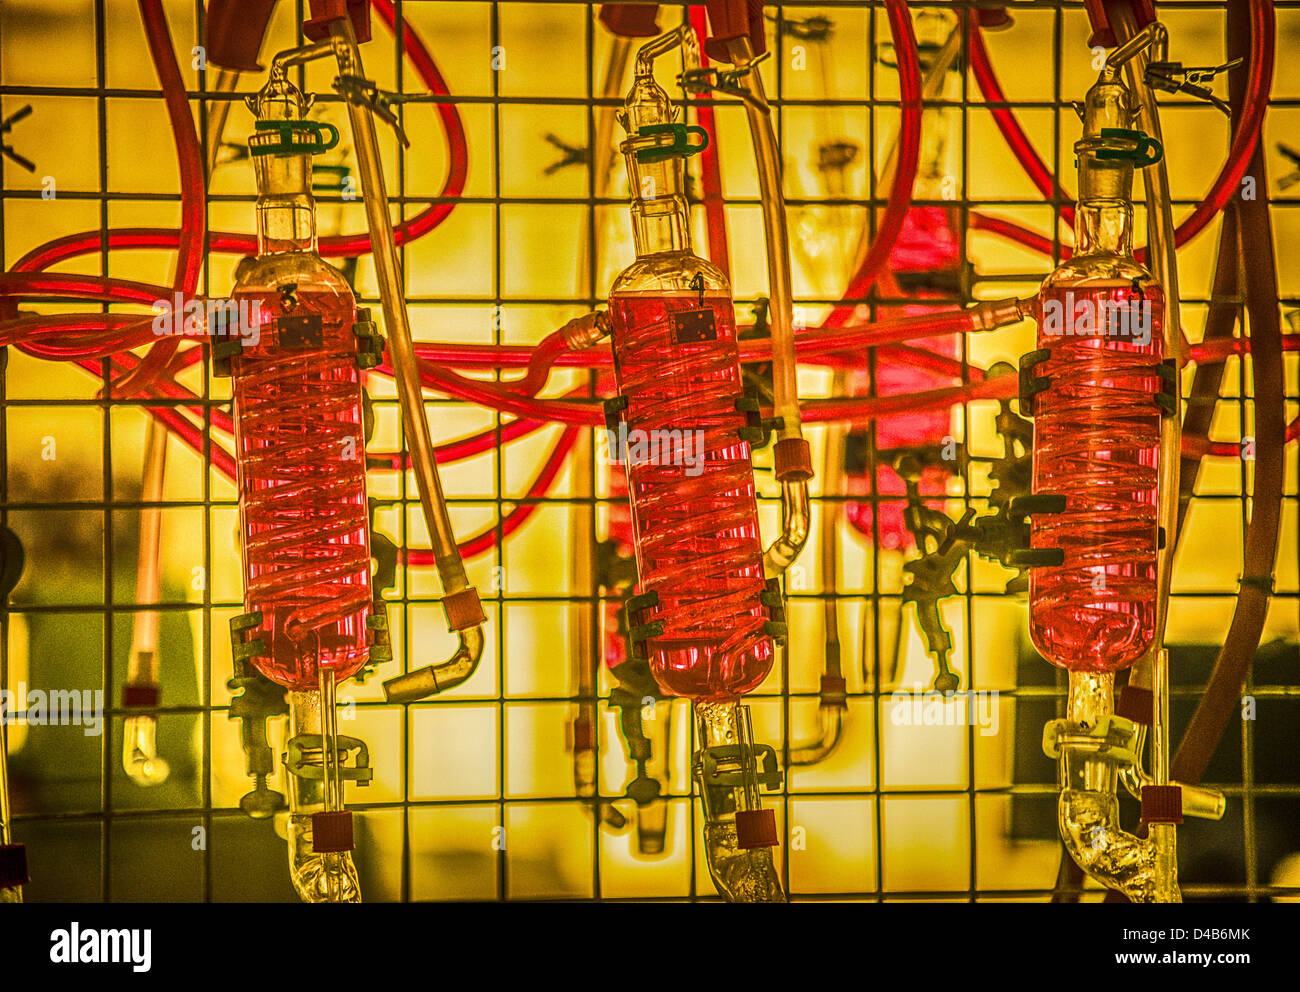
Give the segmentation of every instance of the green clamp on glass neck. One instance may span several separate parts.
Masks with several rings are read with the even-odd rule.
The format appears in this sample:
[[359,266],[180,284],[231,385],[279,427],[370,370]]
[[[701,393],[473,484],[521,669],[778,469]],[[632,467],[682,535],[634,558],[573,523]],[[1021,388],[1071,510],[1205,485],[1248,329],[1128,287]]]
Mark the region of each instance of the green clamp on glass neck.
[[1163,148],[1159,141],[1139,130],[1123,128],[1101,128],[1099,134],[1104,141],[1117,143],[1117,145],[1098,147],[1094,152],[1096,158],[1104,160],[1126,159],[1132,161],[1136,167],[1146,167],[1159,162],[1163,156]]
[[[708,133],[702,127],[680,123],[645,124],[638,129],[637,136],[642,138],[670,134],[674,137],[670,144],[659,143],[635,150],[635,157],[638,162],[658,162],[674,157],[689,157],[699,153],[708,147],[709,141]],[[687,138],[691,133],[700,136],[700,143],[692,145]]]
[[[287,119],[283,120],[256,120],[255,127],[260,132],[249,140],[251,156],[303,154],[319,154],[334,148],[339,140],[339,133],[336,127],[326,122]],[[276,131],[277,135],[266,133]]]

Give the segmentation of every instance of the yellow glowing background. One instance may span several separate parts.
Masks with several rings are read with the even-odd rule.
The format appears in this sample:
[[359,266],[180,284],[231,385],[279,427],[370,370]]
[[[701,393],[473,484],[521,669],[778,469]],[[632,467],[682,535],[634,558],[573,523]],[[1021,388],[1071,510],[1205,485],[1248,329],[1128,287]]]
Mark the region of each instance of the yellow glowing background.
[[[501,547],[468,563],[490,619],[484,663],[469,683],[423,704],[386,706],[379,680],[451,654],[432,569],[401,571],[389,610],[397,659],[364,684],[346,686],[343,731],[368,742],[375,781],[347,795],[360,817],[358,863],[367,900],[713,896],[692,813],[687,705],[674,706],[667,850],[655,858],[636,854],[635,831],[601,828],[575,794],[568,738],[576,683],[570,609],[574,555],[587,552],[569,509],[592,482],[570,459],[545,505]],[[900,611],[902,553],[876,550],[842,524],[838,588],[821,587],[819,504],[810,542],[789,582],[790,650],[751,700],[756,739],[776,745],[814,736],[824,644],[822,597],[836,595],[850,699],[843,742],[823,763],[789,770],[785,792],[772,795],[792,897],[1047,899],[1060,853],[1050,830],[1016,827],[1016,817],[1052,815],[1051,766],[1016,713],[1028,643],[1025,604],[1001,594],[1010,572],[976,558],[944,610],[964,688],[1001,691],[996,734],[964,726],[899,726],[891,719],[889,683],[874,697],[875,667],[896,667],[897,686],[929,685],[934,669],[911,611]],[[138,788],[121,772],[121,716],[103,737],[76,741],[78,728],[10,727],[16,837],[29,845],[30,899],[290,899],[283,841],[237,809],[248,788],[237,724],[225,718],[231,663],[227,623],[242,599],[234,486],[173,438],[169,445],[163,529],[165,636],[183,636],[163,699],[173,778],[158,790]],[[470,144],[466,193],[446,222],[403,252],[416,339],[529,345],[593,305],[632,256],[621,167],[613,172],[608,204],[591,205],[588,165],[543,171],[562,155],[545,136],[583,147],[612,39],[585,3],[405,2],[404,15],[425,40],[459,105]],[[5,266],[51,238],[101,227],[176,226],[180,216],[175,152],[136,6],[125,0],[8,0],[0,5],[0,117],[30,103],[34,113],[4,137],[38,169],[3,162],[2,243]],[[26,542],[29,560],[8,618],[9,684],[30,682],[34,629],[56,630],[69,660],[63,684],[121,692],[131,617],[144,415],[130,404],[99,404],[100,379],[10,350],[6,380],[7,522]],[[768,94],[797,102],[778,111],[789,197],[822,197],[815,147],[835,135],[865,148],[848,172],[847,197],[865,199],[898,129],[896,71],[870,57],[870,40],[889,37],[880,5],[782,6],[783,18],[830,17],[834,34],[797,70],[789,36],[762,69]],[[1081,3],[1016,11],[1013,29],[985,36],[1006,92],[1037,148],[1073,190],[1074,101],[1095,78]],[[1227,628],[1241,571],[1244,493],[1252,486],[1252,465],[1222,458],[1205,463],[1177,565],[1167,638],[1172,645],[1217,647]],[[1011,156],[974,84],[951,78],[946,167],[953,199],[1049,234],[1052,214]],[[1249,752],[1295,739],[1300,601],[1296,445],[1290,446],[1275,597],[1262,642],[1280,645],[1290,675],[1252,726],[1228,728]],[[1285,314],[1299,295],[1300,200],[1275,182],[1293,168],[1273,147],[1296,139],[1300,90],[1300,10],[1281,10],[1274,98],[1265,135]],[[743,111],[734,102],[717,108],[736,306],[742,321],[767,286],[757,185]],[[479,533],[524,494],[560,430],[555,428],[442,470],[459,536]],[[812,327],[843,288],[846,238],[866,220],[866,207],[790,207],[798,312]],[[1161,98],[1176,218],[1210,186],[1227,148],[1228,119],[1204,103]],[[412,102],[402,112],[410,149],[380,129],[389,188],[418,202],[393,206],[398,219],[440,192],[448,161],[434,106]],[[993,236],[972,231],[966,245],[977,300],[1031,295],[1050,262]],[[1224,62],[1224,9],[1209,3],[1162,10],[1176,57],[1191,66]],[[428,547],[412,476],[371,473],[377,527],[402,544]],[[252,231],[253,172],[242,159],[218,167],[210,183],[209,228]],[[1217,222],[1180,253],[1186,333],[1200,340],[1215,257]],[[173,253],[133,251],[76,259],[58,268],[168,284]],[[1232,442],[1252,432],[1249,367],[1229,359],[1213,438]],[[630,818],[629,772],[615,711],[602,704],[600,788]],[[196,116],[214,76],[193,68],[197,5],[189,0],[164,3]],[[1218,784],[1232,787],[1225,824],[1182,831],[1260,849],[1239,761]],[[422,92],[417,74],[396,64],[392,38],[376,20],[365,68],[382,89]],[[1300,885],[1300,839],[1281,830],[1266,863],[1245,855],[1252,883]],[[434,397],[426,406],[438,442],[496,424],[492,411]],[[993,401],[954,411],[952,432],[975,455],[998,455]],[[971,363],[1015,362],[1034,342],[1027,323],[969,340]],[[372,449],[395,451],[401,430],[391,380],[370,376],[378,420]],[[324,162],[351,162],[345,115],[329,97],[332,70],[314,64],[304,78],[345,138]],[[362,205],[329,194],[318,205],[321,234],[364,230]],[[780,505],[768,451],[757,456],[764,540],[779,531]],[[295,44],[296,2],[279,3],[262,56]],[[201,291],[229,292],[236,256],[211,255]],[[197,366],[181,382],[224,403],[230,384]],[[1300,822],[1300,776],[1273,783],[1283,810]],[[250,134],[252,116],[236,101],[224,138],[238,145]],[[830,372],[801,369],[801,396],[829,396]],[[357,295],[373,302],[377,291],[370,262],[359,261]],[[1288,422],[1296,416],[1297,360],[1287,357]],[[586,381],[564,370],[550,379],[550,396]],[[971,467],[971,495],[987,495],[986,467]],[[811,427],[814,465],[823,465],[825,428]],[[1038,695],[1060,693],[1041,660]],[[597,232],[593,284],[586,259],[588,230]],[[677,24],[680,8],[663,6],[660,26]],[[29,312],[77,311],[78,305],[39,304]],[[55,177],[57,196],[42,199],[44,177]],[[206,831],[206,849],[194,850],[194,826]],[[707,251],[697,205],[696,250]],[[248,73],[241,94],[262,85]]]

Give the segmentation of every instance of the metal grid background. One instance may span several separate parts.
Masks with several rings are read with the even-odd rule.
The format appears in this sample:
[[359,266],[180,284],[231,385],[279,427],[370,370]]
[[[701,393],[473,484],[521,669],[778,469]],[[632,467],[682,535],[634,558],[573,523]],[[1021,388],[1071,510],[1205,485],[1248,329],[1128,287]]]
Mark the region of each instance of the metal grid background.
[[[374,853],[363,855],[361,867],[367,898],[407,900],[434,897],[505,898],[713,898],[713,892],[696,848],[697,814],[685,769],[689,746],[679,733],[673,760],[670,829],[672,856],[667,862],[645,864],[639,882],[623,860],[611,857],[612,838],[584,811],[584,802],[562,788],[514,788],[515,760],[527,752],[552,768],[537,780],[567,776],[569,758],[551,730],[568,717],[576,700],[565,651],[539,648],[540,635],[519,636],[517,618],[530,611],[562,618],[577,597],[566,592],[511,589],[512,553],[523,541],[539,542],[553,549],[562,541],[571,555],[571,538],[560,536],[548,521],[547,513],[562,514],[575,502],[592,502],[562,492],[542,501],[544,507],[523,531],[472,564],[471,572],[484,598],[491,628],[481,676],[447,698],[400,708],[384,705],[374,680],[355,692],[359,735],[369,741],[376,761],[400,763],[400,793],[376,800],[362,790],[349,789],[349,804],[361,813],[361,844]],[[18,811],[15,833],[30,846],[36,880],[28,896],[40,899],[225,899],[289,897],[287,884],[265,895],[254,875],[284,876],[284,846],[265,824],[251,824],[224,795],[229,787],[214,783],[214,753],[228,755],[233,732],[224,715],[229,703],[223,682],[230,672],[225,619],[238,610],[238,591],[227,598],[205,582],[200,594],[158,604],[159,611],[198,617],[198,681],[192,698],[178,701],[165,685],[161,719],[193,717],[198,720],[198,761],[192,795],[180,801],[155,804],[137,797],[120,770],[122,715],[115,709],[126,663],[114,636],[134,608],[113,590],[124,552],[115,534],[130,530],[129,518],[144,504],[121,493],[114,480],[138,474],[138,464],[125,464],[116,438],[141,429],[143,418],[130,408],[143,402],[107,404],[91,397],[44,394],[30,381],[35,362],[11,354],[0,410],[0,484],[3,488],[0,516],[22,534],[21,521],[34,515],[66,512],[92,516],[101,522],[102,594],[98,602],[20,601],[0,614],[6,665],[9,661],[12,617],[57,614],[99,626],[100,675],[109,717],[100,745],[99,804]],[[1055,789],[1042,782],[983,785],[977,762],[982,744],[971,726],[964,746],[965,786],[938,787],[889,781],[883,706],[891,687],[882,685],[877,664],[864,675],[854,656],[874,657],[893,649],[882,633],[882,611],[896,610],[900,591],[882,576],[879,556],[867,555],[871,565],[863,583],[834,590],[790,587],[792,631],[817,629],[808,619],[828,596],[841,604],[841,624],[850,611],[863,609],[871,622],[862,626],[868,649],[848,652],[850,737],[840,747],[850,749],[857,766],[819,778],[800,770],[787,778],[781,794],[769,797],[786,829],[781,862],[787,889],[794,898],[935,899],[1044,899],[1051,895],[1054,870],[1029,872],[1033,878],[1006,884],[980,860],[980,847],[989,843],[983,803],[1018,797],[1051,804]],[[570,16],[585,62],[586,91],[525,95],[503,90],[501,73],[491,73],[490,92],[455,94],[450,99],[466,110],[471,155],[489,162],[490,181],[486,191],[457,197],[458,213],[473,211],[478,237],[488,237],[478,219],[490,218],[491,293],[469,297],[411,291],[418,337],[436,336],[418,316],[424,308],[464,306],[481,315],[517,313],[541,318],[523,321],[522,338],[535,341],[552,313],[580,312],[600,303],[600,257],[590,252],[587,287],[597,287],[594,295],[523,295],[509,291],[505,257],[512,211],[520,207],[580,210],[593,243],[602,210],[621,216],[624,202],[616,192],[597,201],[591,170],[586,170],[586,196],[525,196],[503,193],[503,173],[524,150],[502,146],[502,116],[524,106],[578,108],[586,113],[588,143],[593,133],[598,26],[593,3],[530,3],[506,2],[453,5],[480,8],[484,27],[483,50],[514,43],[520,25],[535,16]],[[0,74],[0,96],[7,114],[23,103],[55,98],[76,102],[93,115],[94,133],[82,133],[82,142],[95,147],[99,173],[94,188],[59,190],[59,200],[78,202],[96,211],[100,229],[122,225],[111,218],[117,205],[128,202],[167,204],[172,210],[179,197],[171,190],[128,191],[108,165],[129,169],[132,155],[145,154],[149,146],[128,128],[109,126],[115,110],[130,101],[158,102],[157,90],[109,86],[110,30],[134,16],[134,5],[115,0],[68,4],[91,15],[79,28],[93,35],[94,66],[85,68],[90,85],[27,85]],[[1247,689],[1260,702],[1277,703],[1267,727],[1242,720],[1239,767],[1215,782],[1230,795],[1228,819],[1240,833],[1245,869],[1243,879],[1187,884],[1187,897],[1253,898],[1276,893],[1259,871],[1258,805],[1273,802],[1300,820],[1300,782],[1257,782],[1253,771],[1262,733],[1294,734],[1300,685],[1295,677],[1266,683],[1253,682]],[[16,427],[49,408],[74,408],[98,419],[97,455],[103,492],[93,499],[14,498],[11,492],[11,438]],[[1046,95],[1013,85],[1007,51],[990,39],[994,61],[1003,71],[1012,107],[1023,114],[1051,113],[1053,154],[1046,159],[1057,175],[1069,180],[1072,168],[1060,152],[1070,144],[1075,119],[1069,105],[1088,83],[1086,74],[1064,78],[1066,28],[1078,30],[1083,14],[1080,4],[1035,0],[1014,6],[1022,17],[1049,18],[1053,49],[1039,53],[1051,62],[1052,90]],[[753,699],[758,737],[778,744],[812,730],[820,654],[816,642],[801,646],[797,645]],[[889,820],[897,802],[934,800],[964,807],[965,830],[938,840],[958,875],[944,884],[900,885],[907,872],[894,869],[895,850],[922,821]],[[822,882],[804,884],[800,858],[822,858],[828,845],[849,841],[841,818],[830,831],[812,828],[807,850],[790,850],[790,828],[816,822],[818,803],[847,803],[848,816],[860,833],[852,843],[865,853],[855,885],[836,890]],[[395,634],[412,669],[442,654],[446,642],[435,636],[436,594],[434,579],[401,578],[389,608]],[[1295,537],[1300,501],[1294,446],[1289,453],[1279,584],[1266,637],[1282,637],[1284,661],[1294,672],[1300,604],[1295,578]],[[968,209],[1039,210],[1035,217],[1047,218],[1039,200],[1013,190],[1000,195],[967,196],[973,139],[988,140],[992,129],[973,81],[965,73],[961,98],[950,104],[961,113],[962,170],[955,201],[965,218]],[[491,457],[491,492],[465,495],[453,471],[447,481],[462,538],[490,515],[497,519],[521,498],[528,474],[507,463],[517,445]],[[495,776],[490,788],[478,794],[430,796],[413,787],[416,768],[426,761],[446,762],[448,753],[488,747],[495,747]],[[214,560],[227,554],[234,491],[205,471],[191,498],[167,499],[166,510],[192,513],[201,522],[203,574],[212,576]],[[978,568],[946,615],[960,623],[959,642],[964,639],[964,684],[981,685],[981,669],[995,653],[1016,650],[1015,645],[982,643],[976,615],[981,603],[996,599],[997,582],[981,582]],[[879,84],[892,71],[878,67],[867,73],[867,90],[834,102],[864,121],[867,150],[881,148],[882,134],[897,124],[897,91]],[[838,19],[868,10],[863,60],[888,33],[881,6],[870,3],[794,3],[770,5],[777,22],[819,12]],[[788,95],[788,36],[768,29],[774,49],[769,87],[780,134],[790,112],[823,111],[829,104]],[[1250,432],[1249,369],[1238,362],[1226,379],[1216,437],[1245,436]],[[1225,503],[1246,519],[1251,466],[1243,461],[1239,470],[1218,470],[1194,500],[1189,523],[1202,505]],[[1241,551],[1234,545],[1213,567],[1225,580],[1211,589],[1180,587],[1174,594],[1189,610],[1230,608]],[[1295,197],[1278,196],[1272,185],[1285,308],[1300,305],[1300,288],[1285,262],[1298,235]],[[975,297],[1027,295],[1048,267],[1006,265],[978,276],[972,290]],[[401,476],[392,492],[376,490],[394,524],[389,533],[402,545],[419,546],[418,504]],[[40,200],[39,190],[16,182],[17,170],[5,162],[3,196],[0,200],[0,255],[9,266],[21,252],[10,247],[18,202]],[[1300,80],[1281,58],[1267,138],[1285,141],[1300,101]],[[1226,4],[1215,2],[1162,2],[1160,14],[1173,22],[1173,44],[1178,46],[1177,26],[1203,22],[1220,38]],[[85,853],[98,845],[98,857],[61,885],[41,884],[42,854],[65,850],[69,844]],[[602,703],[602,796],[619,798],[621,749],[611,716]],[[365,53],[373,76],[380,46],[392,45],[396,87],[402,91],[422,92],[419,79],[402,63],[400,30],[393,39],[377,25]],[[408,155],[394,146],[396,169],[389,172],[390,192],[404,215],[431,201],[427,192],[414,193]],[[166,5],[182,66],[201,16],[202,3],[175,2]],[[209,841],[188,866],[156,872],[159,843],[187,849],[193,826],[203,826]],[[408,3],[402,4],[420,29],[436,60],[445,54],[435,29],[441,3]],[[520,680],[510,670],[510,654],[529,652],[555,666],[531,688],[515,689]],[[1192,340],[1198,339],[1209,280],[1184,278],[1183,292]],[[461,403],[430,400],[427,405],[439,440],[454,436]],[[468,861],[458,861],[444,849],[428,847],[428,838],[458,833],[474,836],[467,844],[484,849]],[[0,47],[32,43],[32,35],[21,30],[20,5],[11,4],[8,18],[0,9]],[[1003,688],[1004,700],[1061,699],[1063,683],[1021,686]],[[206,112],[212,97],[210,71],[197,73],[198,87],[191,95],[206,153]],[[1279,48],[1300,34],[1300,3],[1278,3]],[[241,229],[249,230],[252,214],[248,193],[212,195],[208,209],[243,210]],[[765,534],[777,519],[777,491],[769,475],[758,473]],[[1204,113],[1203,105],[1172,97],[1162,100],[1167,133],[1180,113]],[[401,112],[417,144],[442,141],[426,116],[424,132],[409,106]],[[376,392],[379,414],[395,435],[396,411],[390,394]],[[1297,370],[1293,355],[1287,363],[1288,419],[1295,415]],[[226,402],[224,387],[203,376],[204,402],[210,406]],[[1188,210],[1195,192],[1175,180],[1175,215]],[[48,563],[31,559],[20,591],[41,581]],[[325,77],[314,76],[307,83],[324,104],[332,100]],[[967,476],[962,481],[966,500],[979,508],[982,489]],[[490,321],[492,342],[516,341],[500,319]],[[733,218],[756,203],[754,197],[727,196]],[[1175,686],[1175,701],[1195,699],[1203,686],[1192,683]],[[556,883],[549,885],[534,863],[549,860],[559,865]],[[994,257],[1023,257],[982,241],[982,263]],[[504,850],[492,850],[487,842],[493,826],[505,827]],[[411,283],[413,267],[430,262],[403,248],[403,263]],[[75,229],[57,221],[39,232],[41,241]],[[101,252],[101,272],[118,275],[121,263]],[[748,161],[748,145],[733,142],[724,154]],[[977,436],[970,412],[962,410],[962,437]],[[862,207],[883,204],[869,185],[867,198],[848,201]],[[660,25],[676,24],[677,8],[664,5]],[[812,310],[833,300],[804,297],[795,302]],[[791,196],[793,209],[829,202]],[[1197,251],[1212,253],[1212,235],[1202,234]],[[261,84],[247,75],[240,80],[241,94]],[[866,182],[879,169],[879,155],[871,155]],[[344,227],[359,230],[359,209],[353,211]],[[211,258],[205,271],[206,286],[214,287]],[[493,726],[489,736],[466,732],[480,726]],[[743,313],[748,303],[740,286],[737,310]],[[285,36],[271,38],[263,56],[275,44],[293,40]],[[817,543],[819,513],[815,513],[811,550]],[[364,269],[358,284],[359,297],[366,297]],[[586,483],[600,493],[603,483],[594,477]],[[816,507],[830,499],[815,489]],[[689,723],[678,703],[678,725]],[[566,872],[564,865],[579,862],[583,868]],[[492,577],[506,574],[505,589]],[[602,679],[601,694],[608,695],[608,679]],[[11,138],[22,151],[20,131]],[[210,227],[233,226],[227,218]],[[14,396],[19,376],[28,378]],[[802,390],[816,395],[816,382]],[[1055,863],[1054,849],[1042,863]],[[100,388],[109,382],[106,364]],[[1202,829],[1193,822],[1183,833]],[[550,724],[534,714],[549,713]],[[300,24],[303,1],[296,0]],[[1180,152],[1171,142],[1171,158]],[[526,710],[535,715],[516,720]]]

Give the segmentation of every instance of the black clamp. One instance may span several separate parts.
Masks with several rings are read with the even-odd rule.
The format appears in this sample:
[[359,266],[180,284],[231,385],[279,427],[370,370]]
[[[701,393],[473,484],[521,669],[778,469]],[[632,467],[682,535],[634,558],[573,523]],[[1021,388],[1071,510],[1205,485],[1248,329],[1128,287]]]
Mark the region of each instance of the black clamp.
[[1160,387],[1154,395],[1155,404],[1160,408],[1162,417],[1173,416],[1179,412],[1179,404],[1178,373],[1177,364],[1174,359],[1167,359],[1159,363],[1157,370],[1160,383]]
[[1036,368],[1052,356],[1049,348],[1041,348],[1023,355],[1019,363],[1019,397],[1021,415],[1032,416],[1032,403],[1033,397],[1049,388],[1051,382],[1050,377],[1036,375]]
[[232,335],[228,336],[209,337],[209,342],[212,370],[212,374],[217,377],[230,377],[232,373],[230,362],[233,357],[239,354],[243,346],[243,337]]
[[370,308],[357,308],[356,319],[352,326],[352,331],[358,342],[356,358],[358,367],[364,370],[376,367],[382,363],[386,344],[385,339],[372,318]]
[[392,93],[379,89],[373,81],[354,74],[342,74],[332,82],[332,88],[353,105],[369,108],[375,116],[392,126],[403,146],[409,148],[410,142],[394,109],[394,105],[404,101],[401,94]]
[[256,613],[233,619],[231,628],[234,675],[226,682],[227,689],[233,693],[227,718],[241,721],[241,745],[245,754],[246,770],[255,780],[255,788],[240,799],[240,809],[253,819],[266,819],[285,806],[284,795],[267,787],[267,780],[274,770],[274,757],[267,737],[267,720],[288,714],[288,705],[285,688],[266,678],[249,663],[252,654],[243,640],[243,632],[261,624],[261,613]]
[[760,400],[755,396],[748,393],[735,400],[735,409],[745,416],[746,424],[738,429],[738,434],[741,440],[749,444],[752,451],[766,447],[771,441],[772,432],[782,430],[785,422],[782,417],[766,418],[761,417]]
[[623,454],[619,440],[619,430],[622,419],[622,414],[627,410],[629,403],[628,397],[621,395],[617,395],[603,402],[604,417],[609,441],[609,457],[612,464],[623,464]]
[[658,605],[659,599],[657,591],[652,591],[628,598],[625,602],[623,612],[627,619],[628,638],[632,651],[632,657],[636,659],[644,659],[648,657],[644,643],[651,638],[660,636],[665,632],[662,622],[646,618],[644,614]]
[[381,598],[373,600],[372,610],[366,620],[369,661],[372,665],[390,662],[393,658],[390,629],[387,616],[386,601]]
[[784,645],[787,638],[788,630],[784,605],[784,597],[781,590],[779,578],[772,578],[767,581],[764,589],[759,596],[760,602],[767,610],[769,619],[764,623],[764,631],[779,644]]
[[998,561],[1006,567],[1023,568],[1060,566],[1064,561],[1064,551],[1059,548],[1030,548],[1030,528],[1027,517],[1064,512],[1067,505],[1066,496],[1058,494],[1034,494],[1016,498],[999,508],[998,512],[978,519],[969,525],[957,528],[959,536],[970,542],[973,549],[984,558]]
[[249,639],[248,634],[257,632],[263,621],[264,617],[261,610],[233,617],[230,621],[230,629],[232,656],[237,665],[257,656],[267,655],[269,649],[265,640],[259,636]]

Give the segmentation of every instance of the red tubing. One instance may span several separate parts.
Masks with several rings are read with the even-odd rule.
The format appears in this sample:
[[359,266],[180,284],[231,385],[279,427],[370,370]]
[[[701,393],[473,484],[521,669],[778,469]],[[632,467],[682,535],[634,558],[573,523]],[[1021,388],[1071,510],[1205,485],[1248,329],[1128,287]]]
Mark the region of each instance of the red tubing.
[[[182,217],[173,289],[188,295],[196,288],[203,259],[206,225],[206,184],[201,151],[185,88],[176,59],[169,27],[160,0],[139,0],[139,6],[152,60],[161,85],[177,153],[180,178]],[[175,354],[180,344],[179,336],[159,339],[150,349],[143,362],[116,384],[126,396],[148,388]]]
[[[1275,43],[1272,0],[1250,0],[1251,28],[1251,46],[1244,112],[1224,164],[1206,196],[1175,230],[1175,247],[1181,247],[1202,230],[1238,192],[1262,129],[1273,75]],[[1006,115],[1003,119],[994,111],[998,125],[1021,163],[1044,196],[1051,198],[1055,183],[1043,187],[1045,168],[1010,110],[1002,107]],[[976,27],[971,25],[971,60],[976,79],[988,100],[1003,98]],[[978,224],[973,213],[971,227],[990,230],[1049,255],[1052,242],[1007,222],[984,217]],[[1146,251],[1145,247],[1135,250],[1137,260],[1145,261]]]
[[[463,193],[468,171],[467,138],[455,103],[439,103],[437,108],[449,146],[448,174],[438,199],[455,200]],[[101,250],[103,232],[91,231],[60,238],[30,252],[13,267],[15,271],[40,270],[71,258]],[[124,228],[107,231],[107,249],[171,249],[180,246],[182,232],[157,228]],[[449,89],[420,37],[408,23],[403,24],[403,43],[407,56],[430,92],[437,96],[449,96]],[[400,247],[422,237],[445,220],[455,205],[453,201],[432,205],[394,228],[394,243]],[[367,233],[320,238],[318,249],[320,255],[334,257],[356,257],[371,252]],[[252,235],[216,231],[207,233],[207,251],[221,253],[256,254],[258,240]],[[372,8],[390,29],[394,29],[396,17],[391,0],[372,0]]]
[[1011,398],[1018,395],[1019,384],[1015,376],[1006,376],[982,382],[885,397],[845,397],[804,401],[801,405],[804,420],[811,423],[833,421],[855,424],[865,424],[878,417],[917,412],[947,407],[970,400]]
[[[911,205],[912,193],[919,157],[922,110],[921,80],[917,44],[906,0],[886,0],[886,7],[898,63],[902,117],[900,128],[898,164],[889,200],[867,254],[845,291],[844,298],[852,300],[864,299],[872,287],[898,236]],[[836,306],[822,324],[826,327],[840,327],[850,318],[854,306]]]
[[[694,101],[697,124],[705,130],[709,141],[700,155],[701,169],[701,184],[706,221],[710,260],[730,279],[729,250],[713,104],[712,97],[704,96]],[[699,43],[701,67],[706,69],[710,63],[704,49],[708,34],[707,11],[703,6],[690,7],[690,21]]]
[[138,0],[152,59],[160,82],[177,152],[180,178],[182,218],[176,271],[173,286],[176,291],[188,294],[196,288],[203,259],[206,224],[206,183],[201,150],[184,83],[177,64],[170,31],[160,0]]
[[[1059,215],[1072,228],[1074,215],[1073,198],[1057,183],[1055,178],[1039,156],[1010,108],[1003,106],[988,106],[997,126],[1018,161],[1042,196],[1050,202],[1058,201]],[[969,56],[971,70],[986,102],[990,104],[1004,104],[1008,101],[990,64],[977,17],[968,17]]]
[[[1050,257],[1053,250],[1053,243],[1050,238],[1003,219],[972,211],[969,215],[969,229],[974,230],[983,230],[996,234],[1030,249]],[[1060,251],[1062,259],[1069,259],[1073,252],[1069,246],[1061,245]]]

